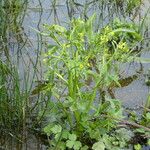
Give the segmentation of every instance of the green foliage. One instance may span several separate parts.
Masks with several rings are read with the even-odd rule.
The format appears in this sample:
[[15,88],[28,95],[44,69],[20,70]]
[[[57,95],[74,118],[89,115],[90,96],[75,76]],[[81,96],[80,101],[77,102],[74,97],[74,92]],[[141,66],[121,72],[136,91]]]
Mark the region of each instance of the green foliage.
[[134,10],[137,10],[135,9],[139,8],[140,4],[141,6],[142,1],[140,0],[129,0],[127,4],[127,10],[126,11],[130,13]]
[[18,40],[19,38],[19,42],[23,42],[23,40],[22,36],[20,32],[21,32],[21,26],[23,21],[21,19],[25,18],[24,17],[23,13],[25,13],[27,2],[28,4],[28,0],[1,0],[0,3],[0,34],[1,38],[0,41],[1,45],[0,50],[0,56],[5,57],[10,61],[11,56],[10,55],[11,50],[9,48],[8,43],[10,42],[8,37],[10,32],[14,34],[14,38]]
[[123,32],[118,32],[117,35],[118,39],[116,39],[116,41],[123,38],[123,40],[129,44],[129,45],[134,46],[134,44],[135,44],[142,39],[141,35],[139,35],[139,27],[133,23],[132,22],[128,23],[129,22],[120,21],[119,19],[115,19],[115,21],[113,21],[112,25],[114,30],[115,28],[117,32],[118,31],[120,30]]
[[[64,149],[67,147],[71,149],[84,149],[93,148],[94,150],[99,149],[104,149],[109,145],[110,148],[113,144],[107,144],[107,141],[112,142],[117,147],[125,147],[131,136],[129,132],[124,129],[117,130],[111,137],[110,132],[116,127],[118,122],[116,118],[123,118],[121,105],[119,101],[115,99],[111,99],[101,93],[105,92],[114,83],[119,85],[119,63],[130,62],[135,58],[131,55],[133,45],[140,40],[140,36],[136,30],[132,29],[132,26],[124,25],[117,25],[113,28],[107,26],[103,29],[96,32],[93,27],[93,21],[96,15],[93,15],[89,20],[85,21],[78,19],[72,19],[70,27],[66,28],[58,25],[45,25],[46,31],[42,34],[51,37],[54,41],[54,45],[50,45],[48,51],[45,55],[44,62],[48,69],[46,75],[46,80],[48,80],[51,86],[46,91],[51,93],[51,98],[53,101],[51,105],[53,106],[48,113],[50,113],[52,118],[57,118],[55,119],[48,119],[48,126],[44,127],[44,131],[48,136],[53,135],[51,139],[50,138],[51,148],[58,149]],[[132,43],[129,39],[134,37],[134,41]]]
[[134,144],[134,149],[137,150],[141,150],[142,148],[143,147],[139,144],[135,145]]
[[95,143],[94,144],[92,147],[93,150],[105,150],[105,146],[103,142],[100,141]]
[[[73,19],[70,26],[67,28],[57,25],[44,25],[47,30],[44,34],[50,36],[54,41],[54,45],[48,45],[49,52],[46,55],[44,60],[48,69],[46,78],[49,83],[40,84],[31,91],[33,80],[29,89],[27,81],[29,74],[24,74],[25,78],[23,82],[25,89],[20,85],[20,78],[17,64],[12,64],[9,53],[8,34],[10,32],[15,34],[16,39],[20,39],[19,43],[24,40],[21,36],[20,31],[23,31],[21,27],[23,15],[20,15],[26,10],[27,4],[27,0],[1,0],[0,5],[0,27],[2,59],[0,63],[0,127],[4,127],[11,130],[19,126],[19,131],[25,126],[26,116],[27,114],[29,120],[29,115],[33,116],[32,112],[36,107],[40,107],[39,115],[37,119],[39,124],[44,115],[47,125],[43,130],[47,135],[50,142],[50,149],[79,149],[83,150],[92,149],[110,149],[114,148],[125,147],[131,136],[129,132],[124,129],[115,130],[119,121],[115,118],[122,118],[122,108],[120,102],[117,100],[109,98],[105,94],[111,86],[116,85],[120,86],[119,79],[119,64],[133,61],[132,48],[141,38],[138,27],[130,23],[121,22],[118,20],[98,31],[94,29],[93,24],[95,16],[93,16],[86,21],[79,19]],[[118,0],[104,0],[96,2],[100,7],[99,11],[103,21],[105,17],[103,9],[107,7],[109,13],[106,18],[113,20],[112,14],[120,15],[118,8],[122,10],[121,13],[124,14],[133,13],[134,10],[140,6],[141,2],[140,0],[132,0],[128,1]],[[42,103],[37,98],[35,106],[33,100],[29,109],[29,102],[30,96],[34,96],[42,91],[47,97],[42,98]],[[141,124],[145,125],[149,125],[149,113],[145,112]],[[87,2],[83,8],[84,15],[86,19],[86,9],[96,1]],[[147,137],[150,133],[140,130],[140,132]],[[3,61],[3,50],[7,61]],[[73,1],[68,2],[71,4],[78,5]],[[57,1],[54,0],[55,8]],[[19,59],[20,55],[19,52],[17,52]],[[134,116],[136,121],[138,120],[136,116]],[[36,70],[36,64],[33,69]],[[102,24],[98,22],[98,26]],[[35,79],[35,71],[33,77]]]
[[[1,68],[0,66],[0,125],[2,128],[13,129],[17,129],[22,127],[23,113],[23,104],[24,102],[23,95],[21,92],[18,72],[14,66],[10,71],[10,64],[5,64],[2,60],[0,63]],[[1,133],[3,131],[1,130],[0,130]],[[17,127],[19,128],[16,128]]]
[[66,142],[66,147],[71,148],[77,150],[79,150],[80,149],[82,145],[80,141],[76,141],[77,138],[75,134],[69,134],[69,138]]

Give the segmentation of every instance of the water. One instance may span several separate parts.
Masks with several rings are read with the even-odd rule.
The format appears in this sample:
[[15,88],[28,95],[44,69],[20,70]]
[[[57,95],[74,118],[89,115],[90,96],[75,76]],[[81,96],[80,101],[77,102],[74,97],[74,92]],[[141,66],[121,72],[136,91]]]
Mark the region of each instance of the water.
[[[85,12],[86,15],[89,16],[94,12],[98,12],[99,20],[97,20],[98,24],[97,23],[98,28],[103,26],[109,22],[109,20],[106,16],[109,14],[108,11],[113,11],[113,8],[107,9],[108,8],[103,8],[104,13],[102,13],[102,7],[92,4],[90,4],[89,10],[82,6],[84,3],[90,1],[83,0],[79,0],[76,2],[81,4],[76,5],[72,4],[72,7],[68,8],[67,5],[67,1],[59,0],[56,4],[51,0],[29,0],[26,11],[24,12],[24,16],[22,26],[20,26],[20,40],[17,39],[16,36],[18,33],[9,33],[9,42],[8,44],[11,50],[11,55],[15,56],[12,60],[18,63],[20,76],[21,76],[22,86],[24,86],[23,82],[25,75],[25,71],[28,70],[31,82],[36,75],[36,80],[43,80],[44,78],[43,73],[45,69],[41,64],[42,58],[43,58],[42,54],[46,51],[46,46],[47,42],[52,42],[45,37],[43,37],[37,33],[34,29],[41,31],[43,30],[43,24],[51,24],[56,23],[67,26],[67,22],[73,17],[79,17],[81,13]],[[145,83],[145,78],[143,74],[137,79],[127,86],[120,88],[114,89],[114,93],[116,98],[121,100],[124,106],[128,108],[132,108],[134,109],[139,106],[143,105],[146,100],[149,93],[149,87]],[[24,149],[33,150],[44,150],[47,148],[40,139],[32,134],[27,132],[25,136],[27,141],[22,144],[20,143],[16,145],[16,140],[11,134],[9,139],[0,140],[2,145],[0,149],[3,149],[3,145],[8,145],[4,149],[12,150],[17,149],[17,150],[21,149],[26,150]],[[139,64],[134,63],[133,65],[126,64],[120,67],[126,68],[126,71],[122,75],[124,78],[134,74],[139,68]],[[141,9],[141,16],[147,11],[150,6],[150,0],[144,0],[143,3],[144,4]],[[145,74],[149,68],[150,70],[150,63],[146,63],[142,66]],[[146,58],[150,58],[150,52],[149,51],[142,53],[142,57]],[[138,22],[139,16],[135,17],[135,21]],[[36,72],[38,72],[35,76],[35,71],[33,67],[37,68]],[[112,18],[116,16],[114,12],[114,16]]]
[[8,135],[10,136],[4,137],[1,139],[0,137],[0,150],[46,150],[47,148],[48,147],[44,144],[45,143],[41,141],[40,137],[35,136],[32,134],[26,133],[26,136],[25,134],[23,138],[25,139],[18,138],[20,139],[16,139],[16,137],[10,134]]

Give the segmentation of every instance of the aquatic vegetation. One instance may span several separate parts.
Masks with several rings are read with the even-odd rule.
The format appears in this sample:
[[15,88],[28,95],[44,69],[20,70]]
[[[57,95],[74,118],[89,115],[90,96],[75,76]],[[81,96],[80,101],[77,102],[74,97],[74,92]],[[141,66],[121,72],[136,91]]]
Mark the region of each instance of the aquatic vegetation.
[[[10,38],[14,38],[21,42],[21,35],[22,37],[21,33],[20,35],[23,16],[22,15],[26,8],[27,1],[23,0],[13,0],[3,1],[4,0],[0,1],[0,38],[0,73],[0,124],[1,130],[0,128],[0,133],[4,132],[3,128],[5,129],[19,131],[22,129],[24,120],[25,118],[26,104],[27,98],[29,94],[26,91],[29,87],[22,87],[20,82],[21,80],[18,68],[18,64],[13,60],[17,57],[13,53],[10,47]],[[14,59],[11,59],[13,55]],[[23,88],[24,88],[25,91],[23,91]],[[26,82],[25,80],[24,83]]]
[[[95,16],[94,15],[86,21],[79,19],[73,19],[70,26],[67,28],[57,25],[45,25],[46,30],[42,34],[47,36],[53,39],[55,43],[49,46],[48,52],[45,55],[44,63],[47,67],[46,79],[48,82],[45,92],[50,94],[49,101],[49,107],[46,114],[51,114],[51,116],[47,117],[48,121],[48,125],[44,129],[44,131],[48,137],[50,145],[50,149],[66,149],[66,147],[73,149],[108,149],[112,148],[108,141],[114,140],[114,148],[121,147],[125,147],[127,143],[132,137],[127,132],[127,138],[125,137],[117,143],[115,141],[115,136],[114,134],[111,140],[111,133],[113,134],[113,130],[123,118],[121,105],[119,101],[115,99],[111,99],[106,93],[111,84],[114,83],[120,85],[119,80],[119,64],[133,61],[136,56],[132,54],[133,48],[136,42],[138,43],[141,38],[138,32],[131,26],[123,25],[113,28],[107,26],[101,30],[97,31],[94,30],[93,24]],[[114,131],[118,138],[121,133],[123,136],[126,131],[125,129],[122,129]],[[131,42],[128,37],[132,38],[132,36],[136,38]]]
[[[21,120],[22,112],[23,101],[21,96],[20,98],[21,93],[20,92],[20,86],[18,81],[19,81],[17,72],[14,67],[11,71],[9,67],[10,66],[8,66],[2,62],[0,64],[0,100],[0,126],[3,127],[10,128],[10,129],[15,127],[16,124],[18,124],[21,126],[23,125],[19,124],[20,121],[18,120]],[[12,123],[13,121],[13,125]]]
[[[126,1],[122,0],[93,0],[84,2],[72,0],[61,1],[51,0],[48,8],[42,8],[43,1],[38,1],[40,8],[27,8],[28,0],[1,0],[0,3],[0,95],[0,138],[6,135],[22,143],[26,140],[26,135],[28,131],[32,131],[44,140],[49,142],[49,149],[80,149],[82,150],[91,149],[95,150],[106,149],[118,150],[127,148],[132,149],[140,149],[148,146],[150,142],[149,137],[150,133],[149,96],[145,105],[140,107],[144,110],[138,117],[135,112],[123,108],[122,104],[115,96],[114,89],[127,86],[139,78],[143,71],[141,68],[132,75],[127,77],[122,76],[121,65],[135,61],[141,62],[140,55],[143,49],[143,44],[148,36],[148,10],[142,19],[140,15],[140,8],[143,1],[139,0],[130,0]],[[28,16],[29,11],[25,14],[26,10],[31,10],[34,9],[39,11],[40,16],[38,24],[35,19],[34,25],[37,25],[38,33],[36,42],[23,32],[29,29],[23,25],[25,15]],[[44,24],[44,30],[41,34],[40,26],[45,20],[45,13],[43,13],[45,9],[49,11],[50,19],[58,24],[51,25]],[[63,17],[59,15],[61,9],[65,10],[65,20],[61,20]],[[148,85],[149,76],[147,74],[146,83]],[[34,54],[30,57],[30,48]],[[44,56],[44,64],[40,62]],[[41,40],[44,36],[47,40]],[[28,47],[28,40],[31,45]],[[95,12],[97,14],[90,17]],[[133,22],[138,22],[138,26]],[[50,43],[46,41],[50,38]],[[140,18],[140,22],[136,18]],[[127,112],[127,116],[123,115]]]
[[[133,21],[139,14],[141,6],[144,3],[140,0],[132,0],[128,1],[120,0],[101,0],[81,1],[67,0],[62,3],[62,2],[57,0],[53,0],[51,3],[51,7],[53,11],[51,11],[51,14],[53,14],[55,23],[61,24],[61,20],[58,14],[60,14],[59,13],[58,9],[60,5],[64,5],[66,8],[68,13],[65,15],[68,15],[68,18],[71,20],[80,16],[82,18],[85,20],[87,20],[90,16],[92,14],[96,12],[98,17],[97,18],[97,23],[94,25],[98,28],[100,27],[102,28],[103,27],[110,22],[117,18],[124,20],[130,19],[128,21],[132,18]],[[66,5],[63,4],[66,3]]]
[[10,43],[9,39],[11,35],[15,35],[14,36],[19,42],[21,39],[21,35],[20,33],[22,29],[21,28],[22,21],[23,17],[23,15],[22,15],[26,9],[26,6],[28,2],[27,0],[10,0],[4,1],[6,0],[1,0],[0,3],[0,23],[1,21],[0,28],[0,37],[1,35],[0,42],[1,43],[0,50],[0,54],[4,53],[5,56],[8,60],[10,56],[9,43]]

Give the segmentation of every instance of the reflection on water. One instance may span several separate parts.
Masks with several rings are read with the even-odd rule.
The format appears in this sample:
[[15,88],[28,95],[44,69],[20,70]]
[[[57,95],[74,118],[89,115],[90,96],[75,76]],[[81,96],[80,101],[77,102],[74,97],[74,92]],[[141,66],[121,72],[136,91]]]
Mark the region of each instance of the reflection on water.
[[28,134],[23,136],[25,137],[19,138],[19,139],[15,137],[15,136],[10,133],[9,132],[9,136],[6,137],[2,136],[4,137],[0,137],[0,150],[46,150],[47,148],[47,146],[43,144],[43,143],[40,139],[40,138],[35,136],[32,134]]

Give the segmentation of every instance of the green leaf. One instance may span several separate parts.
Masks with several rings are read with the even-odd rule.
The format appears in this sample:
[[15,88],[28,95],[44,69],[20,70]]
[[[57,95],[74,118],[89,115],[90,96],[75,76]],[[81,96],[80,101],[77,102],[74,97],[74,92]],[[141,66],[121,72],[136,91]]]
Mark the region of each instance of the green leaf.
[[114,33],[121,32],[132,33],[139,41],[141,38],[140,34],[139,34],[134,30],[126,28],[120,28],[113,30]]
[[137,150],[141,150],[142,148],[143,147],[139,144],[135,145],[134,144],[134,149]]
[[59,142],[59,147],[61,150],[65,150],[66,149],[66,145],[65,142]]
[[90,133],[90,138],[93,139],[97,139],[97,141],[100,137],[100,133],[99,129],[94,129],[96,130],[92,130]]
[[82,147],[81,150],[88,150],[90,148],[86,145]]
[[54,137],[55,139],[57,141],[60,139],[61,133],[57,133],[57,135],[56,133]]
[[103,142],[101,141],[97,142],[92,146],[92,148],[94,150],[105,150],[105,146]]
[[49,135],[53,132],[51,132],[52,124],[50,124],[45,127],[43,128],[45,129],[43,129],[45,133],[49,136],[51,136]]
[[47,47],[49,49],[56,50],[54,52],[57,50],[54,48],[58,48],[58,46],[56,45],[49,44]]
[[67,139],[68,139],[69,131],[68,130],[64,130],[62,133],[62,138]]
[[146,113],[146,119],[149,120],[150,120],[150,112]]
[[63,27],[58,25],[54,25],[54,29],[59,32],[64,33],[62,32],[66,32],[66,29]]
[[74,149],[77,150],[79,150],[82,146],[81,142],[79,141],[75,141],[74,145]]
[[135,130],[140,133],[145,133],[145,130],[143,128],[139,128]]
[[128,142],[129,140],[130,142],[130,140],[134,135],[132,131],[124,128],[119,128],[121,129],[116,130],[117,135],[119,139],[123,139]]
[[75,134],[69,134],[69,139],[72,141],[76,141],[77,138]]
[[69,148],[73,148],[74,144],[74,141],[67,140],[66,142],[66,146]]
[[51,130],[54,134],[59,133],[62,131],[62,127],[60,125],[56,125],[52,128],[51,129]]

